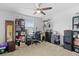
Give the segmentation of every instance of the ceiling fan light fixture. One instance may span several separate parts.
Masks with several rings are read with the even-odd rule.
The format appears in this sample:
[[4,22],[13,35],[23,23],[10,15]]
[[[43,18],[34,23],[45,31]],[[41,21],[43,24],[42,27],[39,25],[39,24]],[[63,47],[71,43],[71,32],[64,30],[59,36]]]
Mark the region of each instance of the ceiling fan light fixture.
[[41,13],[40,9],[39,11],[38,9],[37,13]]
[[38,14],[36,13],[40,14],[38,13],[45,15],[47,14],[43,11],[45,10],[49,10],[53,8],[51,7],[47,7],[43,8],[45,7],[41,8],[41,6],[40,8],[41,4],[38,4],[38,8],[36,8],[34,14]]

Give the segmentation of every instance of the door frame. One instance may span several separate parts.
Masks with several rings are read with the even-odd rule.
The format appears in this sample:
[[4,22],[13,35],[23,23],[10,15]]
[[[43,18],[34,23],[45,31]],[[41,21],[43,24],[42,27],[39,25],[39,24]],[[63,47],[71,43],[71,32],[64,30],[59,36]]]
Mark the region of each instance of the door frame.
[[7,43],[7,22],[12,22],[12,29],[13,27],[12,34],[12,41],[16,41],[14,39],[14,21],[10,20],[5,20],[5,40]]

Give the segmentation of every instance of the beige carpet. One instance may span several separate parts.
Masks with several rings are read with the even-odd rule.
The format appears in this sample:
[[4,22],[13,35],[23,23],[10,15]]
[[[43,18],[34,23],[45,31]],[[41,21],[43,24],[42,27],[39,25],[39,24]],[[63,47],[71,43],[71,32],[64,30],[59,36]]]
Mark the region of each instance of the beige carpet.
[[29,46],[25,45],[26,44],[21,44],[21,46],[16,48],[17,49],[13,52],[1,54],[3,56],[79,56],[79,54],[75,52],[72,52],[67,50],[62,47],[55,45],[51,43],[46,42],[42,42],[40,43],[36,44],[38,45],[33,44]]

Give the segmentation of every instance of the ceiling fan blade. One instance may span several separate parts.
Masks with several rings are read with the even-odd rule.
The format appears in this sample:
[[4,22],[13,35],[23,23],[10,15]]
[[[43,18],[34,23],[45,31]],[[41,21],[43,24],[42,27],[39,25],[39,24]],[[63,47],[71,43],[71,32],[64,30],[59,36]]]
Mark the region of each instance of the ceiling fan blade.
[[43,10],[47,10],[52,9],[52,7],[49,7],[45,8],[40,8]]
[[47,15],[42,11],[40,12],[44,15]]

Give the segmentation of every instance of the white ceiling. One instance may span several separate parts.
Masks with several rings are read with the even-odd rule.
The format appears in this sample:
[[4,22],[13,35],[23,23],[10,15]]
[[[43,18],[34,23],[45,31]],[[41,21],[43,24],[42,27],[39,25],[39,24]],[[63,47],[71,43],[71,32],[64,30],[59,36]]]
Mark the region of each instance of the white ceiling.
[[[25,15],[28,15],[38,17],[43,17],[45,15],[39,14],[35,14],[37,15],[32,14],[34,13],[34,9],[38,6],[37,5],[36,3],[0,3],[0,9],[10,11],[21,13]],[[42,3],[41,7],[53,7],[53,9],[51,10],[44,11],[47,15],[54,14],[68,9],[73,8],[77,6],[79,6],[79,3]]]

